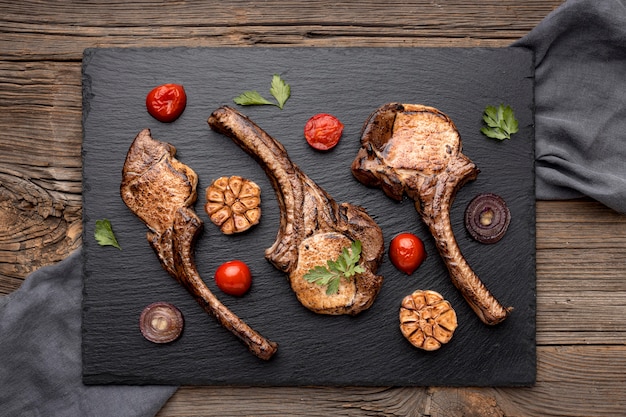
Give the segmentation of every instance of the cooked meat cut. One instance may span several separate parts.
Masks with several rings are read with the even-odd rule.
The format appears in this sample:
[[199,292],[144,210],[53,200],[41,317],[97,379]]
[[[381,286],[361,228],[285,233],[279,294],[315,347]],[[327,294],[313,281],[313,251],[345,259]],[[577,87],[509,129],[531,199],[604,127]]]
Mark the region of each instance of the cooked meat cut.
[[[223,106],[213,112],[207,120],[211,128],[227,136],[259,162],[268,176],[275,190],[280,210],[280,224],[276,240],[270,248],[266,249],[265,256],[276,268],[288,274],[291,286],[299,301],[307,308],[317,313],[334,315],[345,314],[355,315],[371,306],[382,286],[383,278],[376,273],[384,251],[384,242],[381,229],[363,208],[346,203],[339,204],[291,161],[284,147],[243,114],[227,106]],[[343,249],[358,239],[362,244],[361,265],[365,268],[365,272],[358,274],[349,281],[342,279],[338,294],[327,295],[325,287],[306,281],[303,277],[313,266],[326,265],[327,260],[335,260]]]
[[203,227],[203,223],[191,207],[196,199],[197,174],[175,158],[176,148],[170,144],[153,139],[149,129],[144,129],[137,136],[129,148],[123,169],[120,191],[122,199],[132,212],[138,216],[148,227],[147,238],[163,268],[192,294],[199,304],[223,326],[243,341],[254,354],[262,359],[270,359],[277,349],[277,344],[264,338],[220,302],[205,284],[196,269],[194,258],[194,244]]
[[468,181],[476,178],[479,172],[475,164],[463,154],[460,135],[451,119],[435,108],[413,104],[390,103],[382,106],[370,115],[363,128],[361,142],[362,146],[352,164],[352,172],[359,181],[366,185],[380,187],[391,198],[401,200],[405,193],[415,201],[415,207],[430,230],[435,240],[436,246],[449,271],[452,281],[482,321],[490,325],[499,323],[507,317],[512,308],[504,308],[480,280],[464,258],[454,236],[450,220],[450,208],[458,189]]

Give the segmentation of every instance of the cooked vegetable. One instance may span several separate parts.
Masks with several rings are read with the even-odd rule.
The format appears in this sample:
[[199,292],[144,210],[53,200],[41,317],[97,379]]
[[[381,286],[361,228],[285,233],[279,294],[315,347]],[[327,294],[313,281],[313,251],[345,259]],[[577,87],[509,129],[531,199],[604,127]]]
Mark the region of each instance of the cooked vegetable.
[[421,239],[412,233],[401,233],[394,237],[390,243],[389,256],[392,263],[397,269],[410,275],[420,266],[427,256],[424,245]]
[[234,98],[234,103],[241,105],[274,105],[282,109],[284,105],[289,98],[291,92],[290,87],[279,75],[274,74],[271,82],[270,91],[271,95],[276,99],[276,103],[270,101],[261,96],[261,94],[256,91],[246,91]]
[[511,135],[518,132],[518,122],[515,118],[513,110],[510,106],[503,106],[502,104],[497,107],[491,106],[487,106],[483,115],[483,120],[487,126],[481,128],[481,132],[488,137],[499,140],[510,139]]
[[233,260],[224,263],[217,268],[214,278],[217,285],[224,293],[236,296],[242,296],[248,291],[251,286],[252,280],[250,269],[244,262],[237,260]]
[[355,275],[365,271],[361,265],[357,265],[360,259],[362,246],[360,241],[357,240],[352,243],[350,250],[344,247],[340,256],[335,260],[327,260],[327,267],[317,266],[312,269],[304,275],[305,280],[323,286],[327,286],[326,294],[330,295],[338,292],[340,281],[342,278],[349,279]]
[[182,314],[178,308],[171,304],[166,302],[156,302],[147,306],[141,313],[139,323],[141,333],[146,339],[152,342],[161,344],[171,342],[179,338],[182,332],[184,326],[184,322]]
[[468,231],[473,238],[481,243],[490,244],[496,243],[502,239],[506,232],[510,223],[511,215],[509,210],[504,200],[498,195],[491,193],[485,193],[476,195],[468,205],[465,212],[465,224]]
[[94,237],[98,244],[102,246],[113,246],[121,250],[122,249],[117,240],[112,229],[112,225],[108,219],[99,219],[101,220],[96,220],[94,233]]
[[325,113],[321,113],[315,115],[308,120],[304,128],[304,135],[309,145],[318,150],[326,151],[336,146],[342,134],[344,126],[335,116]]
[[259,223],[261,215],[260,199],[261,189],[257,184],[247,179],[237,176],[221,177],[214,181],[206,190],[206,199],[205,210],[214,224],[219,227],[223,233],[230,234],[242,232]]
[[168,123],[176,120],[183,112],[186,106],[187,100],[186,93],[182,85],[170,83],[155,87],[149,92],[146,98],[146,106],[149,114],[159,121]]
[[402,299],[399,316],[401,332],[408,341],[416,347],[429,351],[437,350],[444,344],[450,341],[458,324],[456,314],[450,303],[444,299],[442,295],[434,291],[428,290],[418,290]]

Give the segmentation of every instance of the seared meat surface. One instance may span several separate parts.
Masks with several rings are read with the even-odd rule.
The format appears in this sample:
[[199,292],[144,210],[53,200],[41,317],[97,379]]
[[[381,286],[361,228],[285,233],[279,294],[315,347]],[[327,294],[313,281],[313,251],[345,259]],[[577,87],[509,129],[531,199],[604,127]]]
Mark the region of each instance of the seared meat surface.
[[463,154],[461,138],[452,120],[437,109],[421,105],[389,103],[374,111],[364,125],[361,141],[362,146],[352,164],[352,172],[357,179],[364,184],[381,188],[391,198],[401,200],[405,193],[414,200],[416,209],[434,237],[437,248],[449,271],[452,281],[478,316],[484,323],[492,325],[504,321],[511,309],[502,306],[481,281],[465,260],[454,236],[450,220],[450,209],[457,191],[468,181],[476,178],[479,172],[475,164]]
[[[265,251],[266,258],[278,269],[288,274],[291,286],[299,301],[307,308],[317,313],[334,315],[343,314],[354,315],[372,306],[384,279],[376,273],[384,251],[384,243],[381,229],[362,208],[346,203],[339,204],[291,161],[283,146],[244,115],[225,105],[212,113],[208,120],[210,128],[227,136],[259,162],[268,176],[275,190],[280,210],[280,224],[275,243]],[[344,247],[349,247],[354,240],[360,240],[362,244],[361,263],[365,269],[364,273],[358,274],[349,281],[342,280],[338,294],[327,295],[324,287],[306,281],[303,277],[307,271],[317,265],[326,265],[327,260],[336,259]]]
[[220,324],[229,330],[247,345],[251,352],[260,358],[267,360],[276,352],[277,344],[266,339],[254,330],[219,301],[205,284],[197,272],[194,260],[194,244],[204,225],[191,206],[196,200],[197,175],[193,170],[175,158],[176,149],[170,144],[158,141],[152,138],[149,129],[144,129],[137,136],[129,148],[122,173],[121,196],[128,208],[142,220],[148,228],[147,237],[163,268],[192,294],[202,308],[217,319]]

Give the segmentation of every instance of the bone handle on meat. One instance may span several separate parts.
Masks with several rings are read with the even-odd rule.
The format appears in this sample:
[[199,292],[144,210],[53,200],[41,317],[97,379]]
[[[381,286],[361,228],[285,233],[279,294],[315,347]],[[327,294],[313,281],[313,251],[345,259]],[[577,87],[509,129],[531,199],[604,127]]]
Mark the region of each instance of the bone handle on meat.
[[174,225],[174,232],[172,236],[172,243],[175,269],[175,277],[179,283],[183,285],[205,311],[216,318],[220,324],[244,342],[251,352],[261,359],[268,360],[274,355],[278,347],[277,343],[270,341],[253,329],[245,322],[220,302],[206,285],[200,276],[193,260],[193,245],[188,243],[194,240],[194,236],[202,225],[195,214],[186,209],[180,209],[176,214]]
[[280,227],[274,244],[266,250],[266,256],[280,271],[289,272],[295,268],[295,261],[297,257],[297,246],[295,230],[304,230],[304,219],[299,210],[303,206],[305,198],[305,192],[303,185],[305,177],[297,166],[291,162],[284,147],[259,127],[246,116],[227,106],[222,106],[214,111],[208,119],[209,126],[214,130],[223,134],[228,137],[243,150],[255,159],[266,173],[276,193],[280,209]]
[[192,294],[200,305],[221,324],[245,343],[252,353],[262,359],[270,359],[277,349],[277,344],[264,338],[220,302],[207,287],[197,272],[193,255],[196,240],[202,229],[203,223],[191,207],[196,198],[197,175],[191,168],[183,164],[175,158],[176,148],[170,144],[153,139],[148,128],[144,129],[136,137],[129,149],[123,169],[120,190],[123,201],[129,208],[148,228],[147,239],[164,269]]
[[[290,159],[284,146],[242,113],[227,106],[222,106],[214,111],[207,120],[211,129],[226,136],[256,160],[266,173],[275,191],[280,212],[280,223],[275,242],[265,252],[265,258],[278,269],[288,274],[291,286],[300,302],[309,309],[319,314],[357,314],[371,306],[381,287],[383,278],[375,274],[384,254],[384,241],[382,231],[372,218],[360,207],[347,203],[338,204],[323,188],[318,185]],[[351,280],[342,282],[340,294],[327,295],[319,285],[307,282],[304,276],[309,269],[341,253],[341,246],[346,247],[356,240],[363,242],[362,255],[364,270]],[[316,242],[323,250],[313,250],[310,242]]]
[[[482,322],[488,325],[495,325],[506,319],[512,309],[503,307],[500,303],[491,293],[472,269],[462,254],[452,230],[449,211],[441,209],[441,206],[448,206],[438,202],[452,201],[454,197],[453,193],[457,186],[449,187],[437,186],[433,188],[436,194],[429,204],[420,204],[420,200],[416,200],[416,208],[423,220],[429,228],[435,240],[436,246],[449,272],[452,282],[478,316]],[[446,182],[455,181],[466,181],[470,176],[471,164],[461,157],[453,163],[456,163],[457,173],[467,169],[467,175],[461,175],[454,177],[441,176],[436,181]]]

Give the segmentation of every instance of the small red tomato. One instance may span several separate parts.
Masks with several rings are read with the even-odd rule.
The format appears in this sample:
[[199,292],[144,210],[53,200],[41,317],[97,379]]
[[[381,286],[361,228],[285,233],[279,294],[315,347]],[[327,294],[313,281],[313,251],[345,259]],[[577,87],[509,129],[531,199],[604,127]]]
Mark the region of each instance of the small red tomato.
[[426,257],[426,252],[423,242],[416,235],[409,233],[401,233],[392,239],[389,250],[389,256],[392,263],[397,269],[410,275],[419,267]]
[[344,126],[335,116],[325,113],[320,113],[310,118],[305,125],[304,130],[305,137],[310,146],[318,150],[326,151],[336,146],[342,134]]
[[185,91],[182,85],[177,84],[168,83],[156,87],[149,92],[146,98],[146,106],[150,115],[162,122],[172,122],[178,118],[182,113],[186,106],[187,99]]
[[252,280],[251,273],[248,267],[244,262],[237,260],[232,260],[224,263],[217,268],[214,278],[218,287],[225,293],[236,296],[241,296],[249,290]]

